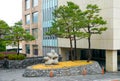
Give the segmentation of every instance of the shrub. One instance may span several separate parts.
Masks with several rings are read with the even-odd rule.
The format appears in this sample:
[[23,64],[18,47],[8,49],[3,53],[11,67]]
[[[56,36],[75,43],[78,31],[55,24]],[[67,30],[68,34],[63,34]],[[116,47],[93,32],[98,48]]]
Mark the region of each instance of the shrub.
[[25,55],[20,55],[22,54],[18,55],[17,54],[17,59],[20,60],[21,60],[25,59]]
[[25,56],[20,54],[19,55],[15,54],[10,54],[8,55],[7,55],[9,60],[21,60],[25,59]]
[[3,60],[4,58],[4,54],[0,54],[0,60]]
[[17,58],[16,54],[8,54],[7,56],[9,60],[17,60]]

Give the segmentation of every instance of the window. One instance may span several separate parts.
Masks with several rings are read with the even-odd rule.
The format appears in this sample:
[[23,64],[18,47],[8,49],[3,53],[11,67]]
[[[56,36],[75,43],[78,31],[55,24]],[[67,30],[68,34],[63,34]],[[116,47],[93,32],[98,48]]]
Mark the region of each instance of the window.
[[36,38],[38,38],[38,28],[34,28],[33,30],[32,28],[32,35]]
[[32,3],[33,7],[34,7],[38,5],[38,0],[33,0],[33,5]]
[[30,15],[29,14],[25,16],[25,22],[26,24],[30,24]]
[[34,12],[32,15],[32,19],[33,23],[37,23],[38,21],[38,12]]
[[25,0],[25,9],[29,9],[30,7],[30,0]]
[[33,45],[33,53],[34,55],[38,55],[38,45]]
[[28,44],[25,45],[26,50],[26,54],[30,54],[30,45]]

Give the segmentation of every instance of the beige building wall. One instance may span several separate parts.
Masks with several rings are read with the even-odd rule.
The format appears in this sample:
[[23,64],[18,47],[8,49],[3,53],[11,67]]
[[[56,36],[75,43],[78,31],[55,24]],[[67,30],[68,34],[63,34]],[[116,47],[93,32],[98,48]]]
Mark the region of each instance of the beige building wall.
[[[32,5],[32,0],[29,1],[31,1],[30,4],[30,8],[26,10],[25,7],[25,0],[22,0],[22,12],[23,26],[24,29],[30,29],[30,34],[32,34],[32,29],[34,28],[38,28],[38,38],[36,40],[27,42],[23,41],[22,44],[23,51],[21,52],[26,53],[25,48],[26,50],[25,45],[28,44],[30,45],[30,54],[28,54],[28,57],[35,56],[34,54],[33,56],[33,45],[38,45],[38,56],[42,56],[42,17],[41,19],[42,15],[42,11],[41,13],[42,9],[42,3],[41,5],[42,1],[43,0],[38,0],[38,6],[34,7]],[[32,20],[32,15],[34,12],[38,12],[38,22],[40,23],[33,23]],[[28,15],[26,14],[30,14],[30,24],[28,25],[25,24],[25,15]]]
[[120,1],[118,0],[113,0],[113,6],[114,4],[113,9],[114,9],[113,14],[113,23],[114,35],[113,33],[114,39],[113,37],[114,41],[113,44],[114,42],[114,49],[120,49],[120,14],[119,16],[120,12]]
[[[100,14],[107,22],[106,28],[107,26],[108,28],[108,30],[104,32],[100,35],[92,35],[91,45],[92,47],[90,48],[103,49],[114,49],[114,43],[113,38],[114,40],[114,34],[113,34],[114,32],[113,27],[114,29],[113,25],[114,27],[113,22],[113,1],[111,0],[59,0],[58,4],[60,5],[58,6],[65,4],[66,4],[67,1],[71,1],[75,3],[80,6],[81,9],[84,10],[87,4],[97,4],[101,9]],[[88,48],[88,43],[87,39],[81,39],[83,40],[78,40],[77,43],[77,48]],[[59,45],[57,46],[62,47],[66,47],[64,46],[68,47],[70,46],[68,41],[70,40],[66,39],[59,39],[58,42]]]
[[[80,6],[81,9],[84,10],[87,4],[96,4],[101,8],[100,15],[101,16],[107,21],[107,25],[105,26],[109,29],[108,30],[104,32],[100,35],[92,35],[91,44],[91,48],[96,49],[105,49],[106,51],[106,70],[112,72],[117,72],[117,50],[120,50],[120,26],[119,28],[120,24],[120,14],[119,16],[120,10],[120,2],[119,0],[59,0],[58,4],[60,5],[58,6],[62,5],[66,5],[66,3],[67,1],[71,1],[75,3]],[[58,42],[58,46],[62,48],[63,48],[67,47],[66,48],[70,47],[69,40],[67,39],[60,39],[59,37]],[[84,39],[77,41],[77,48],[88,48],[88,44],[87,39]]]

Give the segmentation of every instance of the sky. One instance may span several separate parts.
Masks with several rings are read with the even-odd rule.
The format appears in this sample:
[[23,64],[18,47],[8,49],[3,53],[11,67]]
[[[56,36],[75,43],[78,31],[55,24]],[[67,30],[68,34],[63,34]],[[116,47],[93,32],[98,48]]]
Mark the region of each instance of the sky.
[[0,0],[0,20],[3,20],[10,26],[14,25],[14,23],[22,19],[22,0]]

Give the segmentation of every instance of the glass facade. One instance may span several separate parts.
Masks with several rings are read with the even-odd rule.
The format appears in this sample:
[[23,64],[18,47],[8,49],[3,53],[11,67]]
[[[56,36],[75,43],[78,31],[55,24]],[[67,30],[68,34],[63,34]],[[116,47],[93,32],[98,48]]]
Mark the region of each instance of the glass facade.
[[25,22],[27,25],[30,24],[30,14],[26,15],[25,16]]
[[33,7],[38,6],[38,0],[33,0],[32,5]]
[[25,9],[29,9],[30,7],[30,0],[25,0]]
[[32,28],[32,34],[37,40],[38,36],[38,28],[34,28],[33,30]]
[[38,12],[34,12],[32,15],[32,22],[34,23],[38,23]]
[[45,34],[49,29],[52,25],[53,20],[53,16],[52,13],[57,6],[58,5],[58,1],[56,0],[43,0],[43,4],[42,2],[43,6],[42,7],[43,19],[42,17],[43,24],[42,22],[43,30],[43,53],[46,54],[45,52],[50,52],[51,49],[53,49],[57,52],[58,52],[57,47],[58,46],[57,43],[57,38],[53,35],[54,36],[49,36]]
[[28,44],[25,45],[26,50],[26,54],[30,54],[30,45]]

